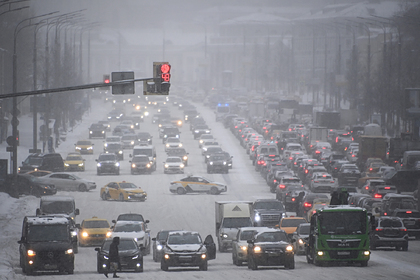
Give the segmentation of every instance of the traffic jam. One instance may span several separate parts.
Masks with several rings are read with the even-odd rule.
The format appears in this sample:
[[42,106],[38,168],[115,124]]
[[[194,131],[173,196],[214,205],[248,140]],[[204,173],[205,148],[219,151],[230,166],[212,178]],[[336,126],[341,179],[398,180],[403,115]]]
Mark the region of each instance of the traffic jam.
[[[210,270],[209,262],[228,255],[234,266],[246,266],[251,270],[267,267],[273,269],[295,269],[295,262],[299,261],[298,269],[305,265],[366,267],[376,250],[408,251],[411,243],[420,238],[420,214],[417,208],[417,185],[395,175],[401,172],[414,178],[418,173],[416,167],[420,159],[420,152],[397,149],[400,155],[392,154],[388,144],[394,140],[381,135],[380,127],[376,124],[340,127],[340,116],[335,112],[317,112],[314,119],[290,115],[287,122],[274,122],[280,116],[265,116],[267,104],[273,102],[272,96],[228,98],[224,95],[194,96],[171,95],[166,97],[150,96],[132,99],[98,92],[96,102],[110,111],[96,115],[98,122],[88,124],[90,117],[83,121],[88,128],[66,153],[29,154],[19,168],[19,196],[34,196],[37,200],[37,210],[24,218],[21,238],[18,242],[20,267],[26,275],[43,275],[47,273],[74,274],[78,269],[74,261],[88,249],[96,251],[94,270],[100,274],[133,272],[147,272],[151,259],[163,271],[194,268],[203,271]],[[177,227],[156,227],[147,207],[158,207],[150,199],[151,192],[156,196],[172,196],[171,200],[180,199],[203,201],[215,219],[206,222],[212,231],[202,235],[200,227],[183,224],[188,218],[177,220]],[[258,182],[259,192],[266,194],[262,199],[252,195],[245,199],[236,199],[238,188],[231,183],[236,177],[249,176]],[[93,210],[86,207],[86,202],[112,209],[112,219],[105,218],[109,212],[96,209],[95,214],[88,217],[83,212]],[[170,183],[157,194],[153,182],[163,177]],[[113,263],[110,249],[118,238],[119,256]],[[402,156],[396,164],[392,159]]]

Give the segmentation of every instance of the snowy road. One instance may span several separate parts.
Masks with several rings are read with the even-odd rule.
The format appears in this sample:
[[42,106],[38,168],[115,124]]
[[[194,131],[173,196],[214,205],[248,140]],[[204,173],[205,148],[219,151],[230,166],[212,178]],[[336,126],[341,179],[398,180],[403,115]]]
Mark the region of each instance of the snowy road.
[[[141,131],[149,131],[153,136],[153,142],[157,151],[158,170],[150,175],[130,175],[128,150],[125,150],[124,160],[121,164],[120,176],[109,175],[97,176],[95,159],[102,150],[103,143],[102,139],[94,139],[94,155],[84,155],[87,167],[85,172],[79,172],[78,176],[96,181],[97,189],[89,192],[62,192],[58,193],[74,196],[80,212],[76,222],[80,223],[84,219],[94,216],[105,218],[110,222],[122,213],[131,212],[141,213],[150,222],[149,226],[153,238],[160,229],[175,229],[196,230],[204,237],[208,234],[215,236],[214,201],[221,200],[254,200],[258,198],[274,198],[265,182],[254,169],[248,157],[234,136],[220,123],[215,122],[214,114],[210,109],[197,104],[218,141],[222,143],[222,148],[233,155],[233,169],[227,174],[207,174],[204,161],[198,146],[198,141],[194,140],[188,124],[182,127],[181,139],[189,155],[190,160],[185,172],[206,177],[228,185],[228,192],[217,196],[203,194],[177,195],[169,193],[169,183],[185,175],[163,175],[163,162],[166,158],[163,145],[158,135],[157,125],[151,123],[150,118],[141,124]],[[151,254],[144,257],[144,274],[128,273],[120,273],[121,279],[276,279],[280,278],[293,279],[416,279],[420,273],[420,241],[410,240],[408,252],[389,250],[378,250],[373,252],[368,267],[364,268],[357,266],[345,265],[329,267],[318,267],[306,263],[305,256],[295,256],[296,267],[293,271],[280,268],[261,268],[257,271],[248,270],[247,266],[237,267],[232,264],[231,253],[217,253],[217,259],[209,262],[208,271],[200,271],[196,268],[186,269],[173,268],[168,272],[161,271],[159,263],[153,262]],[[0,279],[29,279],[33,277],[24,275],[19,265],[18,241],[20,237],[22,220],[25,215],[34,215],[40,199],[29,196],[14,199],[0,192]],[[148,192],[147,202],[129,202],[103,201],[99,194],[99,188],[110,181],[131,181]],[[96,273],[96,253],[93,247],[82,247],[76,255],[74,275],[42,274],[39,279],[104,279],[106,276]],[[69,152],[73,152],[75,141],[87,138],[90,124],[104,119],[111,106],[95,99],[92,111],[74,130],[60,146],[57,150],[64,156]],[[27,117],[20,120],[21,142],[19,157],[25,158],[32,143],[31,130],[32,119]],[[169,104],[173,116],[181,116],[182,112]],[[1,158],[9,158],[2,144]]]

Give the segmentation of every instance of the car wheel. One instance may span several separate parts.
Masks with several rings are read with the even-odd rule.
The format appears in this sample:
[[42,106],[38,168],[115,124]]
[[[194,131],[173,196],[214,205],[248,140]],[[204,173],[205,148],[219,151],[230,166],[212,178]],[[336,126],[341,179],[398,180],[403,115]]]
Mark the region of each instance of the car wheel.
[[208,269],[208,263],[206,260],[204,263],[199,266],[200,270],[205,271],[209,270]]
[[87,188],[85,184],[80,184],[78,188],[80,192],[86,192],[87,190]]
[[31,192],[32,195],[38,198],[41,197],[41,192],[37,189],[32,189]]
[[161,270],[166,271],[168,271],[168,266],[162,259],[161,264]]
[[368,261],[362,261],[360,262],[361,266],[362,267],[367,267],[368,265]]
[[256,264],[254,259],[251,257],[248,259],[249,265],[249,267],[253,270],[258,270],[258,268],[257,264]]
[[103,192],[101,196],[102,200],[107,200],[107,196],[106,192]]
[[124,201],[124,195],[121,193],[119,196],[119,201]]
[[119,169],[116,173],[116,175],[120,175],[120,172]]
[[219,194],[219,190],[215,187],[211,187],[210,192],[210,194],[215,195]]
[[182,195],[186,193],[185,189],[181,187],[178,187],[177,189],[177,193],[178,195]]
[[408,251],[408,242],[407,242],[402,246],[402,250],[404,251]]
[[294,269],[295,267],[295,263],[294,259],[293,259],[288,262],[290,263],[287,263],[286,268],[290,269]]

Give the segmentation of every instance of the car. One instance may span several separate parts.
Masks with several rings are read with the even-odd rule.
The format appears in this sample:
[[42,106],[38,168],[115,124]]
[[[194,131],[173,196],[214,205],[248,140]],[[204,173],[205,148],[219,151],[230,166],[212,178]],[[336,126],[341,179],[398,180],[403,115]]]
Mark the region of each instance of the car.
[[200,270],[207,271],[208,267],[208,261],[216,258],[216,246],[211,235],[208,235],[203,242],[198,232],[192,231],[176,231],[174,232],[169,232],[167,239],[163,242],[164,246],[163,251],[163,257],[161,260],[161,269],[164,271],[168,271],[169,267],[189,267],[198,266]]
[[206,152],[209,147],[218,147],[220,145],[219,142],[212,140],[207,140],[202,143],[201,152],[202,150],[202,154],[203,156],[205,152]]
[[125,118],[123,118],[125,119],[120,122],[121,125],[125,125],[129,127],[130,129],[134,129],[135,127],[135,125],[133,121],[129,119]]
[[409,236],[401,218],[398,217],[382,216],[374,219],[375,225],[375,229],[370,232],[370,249],[375,250],[379,247],[394,247],[398,250],[408,251],[408,244]]
[[356,164],[342,164],[339,171],[337,175],[338,179],[338,184],[343,185],[356,185],[358,184],[358,180],[361,178],[361,174]]
[[362,186],[361,187],[361,193],[367,194],[371,194],[371,193],[374,188],[375,187],[379,185],[385,186],[386,184],[386,182],[382,179],[376,178],[378,179],[372,178],[366,180],[364,185]]
[[149,157],[146,155],[134,155],[130,161],[131,165],[131,173],[132,175],[137,174],[146,174],[144,173],[150,174],[154,171],[153,167],[153,163],[151,163]]
[[33,170],[35,171],[30,171],[26,173],[26,174],[36,177],[40,177],[44,176],[48,174],[51,174],[52,172],[45,170]]
[[170,127],[165,127],[160,134],[161,136],[162,134],[162,143],[165,144],[167,139],[170,137],[173,137],[180,138],[180,136],[181,132],[179,131],[178,127],[168,126]]
[[[143,272],[143,255],[141,251],[141,247],[138,246],[137,242],[135,242],[133,238],[120,237],[119,246],[118,245],[121,270],[133,270],[136,272]],[[97,272],[102,274],[106,272],[110,271],[109,262],[109,249],[113,239],[106,239],[103,243],[101,247],[94,248],[97,253]]]
[[265,227],[241,227],[238,231],[236,237],[233,239],[232,244],[232,258],[233,264],[237,266],[241,266],[243,263],[248,261],[248,245],[247,241],[252,239],[257,232],[262,229],[268,229]]
[[133,147],[137,144],[137,140],[138,138],[137,134],[133,134],[132,133],[128,134],[125,134],[121,136],[121,140],[123,149],[133,149]]
[[[15,190],[19,196],[22,195],[32,195],[36,197],[39,197],[47,195],[53,195],[57,193],[56,187],[51,183],[44,182],[37,177],[33,176],[28,173],[24,174],[17,174],[16,179],[18,184],[15,186]],[[5,185],[10,186],[13,184],[13,179],[12,175],[6,177]],[[53,173],[48,173],[51,174]]]
[[171,124],[178,127],[182,127],[183,123],[183,122],[182,118],[176,117],[171,117],[170,120]]
[[226,173],[226,175],[229,171],[229,168],[228,163],[225,156],[223,154],[219,153],[211,154],[207,161],[207,172],[208,174],[217,172]]
[[307,192],[309,193],[305,193],[305,195],[302,199],[297,208],[297,215],[301,217],[305,217],[307,216],[307,212],[313,207],[314,201],[314,200],[319,198],[328,199],[328,196],[325,194],[317,193],[313,193]]
[[122,182],[110,182],[100,189],[100,197],[104,200],[109,200],[130,201],[145,201],[147,198],[147,194],[142,188],[137,186],[133,183],[124,181]]
[[211,133],[211,129],[205,124],[202,124],[194,126],[193,133],[194,140],[195,139],[201,138],[199,137],[204,134],[209,134]]
[[288,238],[286,233],[283,230],[271,228],[257,233],[251,240],[248,240],[248,269],[257,270],[259,265],[268,266],[283,266],[286,268],[291,269],[295,269],[294,249]]
[[280,229],[285,231],[288,236],[292,237],[293,233],[296,232],[298,226],[303,223],[307,223],[307,221],[305,218],[301,217],[284,217],[280,222],[279,227]]
[[164,164],[164,174],[171,173],[180,173],[184,174],[184,168],[185,166],[181,157],[173,156],[169,156],[163,164]]
[[420,211],[419,211],[415,209],[396,209],[389,215],[392,216],[401,218],[409,236],[414,237],[418,240],[420,239]]
[[137,135],[137,141],[138,145],[152,145],[153,141],[153,136],[148,132],[138,132]]
[[397,189],[395,186],[391,185],[377,185],[375,186],[374,186],[370,189],[369,190],[370,195],[374,198],[383,198],[386,194],[391,193],[397,193]]
[[204,161],[206,164],[208,160],[212,154],[223,152],[222,148],[218,146],[211,146],[210,148],[209,146],[205,152],[203,152],[204,160]]
[[124,115],[121,111],[117,110],[113,110],[108,113],[107,118],[110,121],[118,121],[123,119]]
[[97,163],[97,175],[100,175],[105,173],[108,174],[112,174],[119,175],[120,171],[120,164],[118,158],[116,154],[113,154],[101,153],[96,161]]
[[113,136],[108,136],[105,138],[104,149],[105,150],[107,146],[107,143],[111,142],[115,143],[113,142],[121,142],[121,136],[115,135],[111,135]]
[[80,226],[79,231],[79,236],[78,240],[79,242],[79,246],[101,245],[105,239],[110,237],[110,226],[109,222],[105,219],[99,218],[95,216],[88,219],[83,220]]
[[102,138],[105,139],[106,137],[106,128],[103,124],[97,123],[93,123],[89,128],[89,139],[96,137]]
[[306,216],[306,220],[310,222],[311,218],[317,211],[318,210],[328,206],[330,203],[330,199],[320,198],[316,198],[313,202],[312,208],[307,211]]
[[275,199],[257,199],[253,204],[252,209],[253,207],[253,222],[254,226],[259,227],[274,227],[278,225],[283,218],[287,216],[286,211],[282,202]]
[[119,220],[112,226],[112,230],[110,238],[118,237],[123,238],[130,238],[134,240],[142,250],[145,255],[149,254],[151,250],[151,245],[150,230],[146,228],[145,222],[137,221],[127,221]]
[[114,154],[117,156],[118,160],[124,160],[124,150],[122,145],[121,142],[108,142],[105,144],[107,144],[105,148],[104,146],[104,152],[107,153]]
[[110,132],[111,130],[111,126],[109,122],[110,121],[105,120],[103,121],[98,121],[98,124],[102,124],[105,129],[105,131]]
[[221,183],[213,182],[203,177],[199,176],[194,176],[192,175],[181,179],[177,181],[172,181],[169,188],[171,193],[175,193],[180,195],[188,193],[207,193],[215,195],[222,193],[227,191],[227,186]]
[[64,162],[64,170],[67,171],[85,171],[85,159],[83,159],[80,153],[69,153],[65,159]]
[[165,146],[165,152],[166,152],[171,149],[176,148],[181,148],[183,145],[180,140],[179,138],[175,137],[169,137],[166,139]]
[[202,147],[202,143],[203,145],[204,141],[211,140],[216,140],[212,134],[203,134],[200,136],[198,143],[199,141],[199,146],[200,150]]
[[167,239],[168,236],[170,232],[177,231],[179,230],[160,230],[156,235],[156,237],[152,239],[153,260],[156,262],[160,262],[163,256],[163,251],[164,243]]
[[94,144],[91,141],[87,140],[79,140],[75,145],[75,152],[77,152],[81,154],[93,154],[93,148]]
[[42,170],[54,172],[60,172],[64,171],[64,161],[62,157],[59,153],[47,153],[49,154],[32,153],[22,162],[22,166],[19,167],[18,170],[19,173],[25,173],[31,171]]
[[87,192],[93,189],[96,189],[96,183],[92,181],[85,179],[81,178],[74,174],[63,172],[55,172],[57,173],[52,173],[38,178],[40,181],[50,185],[54,185],[57,190],[62,191],[74,191]]
[[188,166],[188,158],[189,152],[188,154],[184,148],[173,148],[167,151],[167,153],[168,156],[174,156],[181,157],[183,162],[185,166]]
[[309,237],[310,223],[300,223],[297,228],[295,232],[292,234],[293,244],[295,254],[300,255],[301,255],[305,254],[306,250],[305,245],[305,240]]
[[313,173],[312,178],[310,182],[310,190],[313,192],[326,192],[330,193],[332,189],[335,185],[335,181],[332,176],[328,173],[324,172],[315,172],[317,173]]

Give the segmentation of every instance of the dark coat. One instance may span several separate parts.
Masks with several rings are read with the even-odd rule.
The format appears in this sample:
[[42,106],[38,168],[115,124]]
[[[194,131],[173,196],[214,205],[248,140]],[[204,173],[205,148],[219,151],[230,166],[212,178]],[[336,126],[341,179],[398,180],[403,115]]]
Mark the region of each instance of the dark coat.
[[109,255],[109,261],[112,262],[119,262],[119,252],[118,248],[119,242],[119,238],[114,238],[110,246]]

